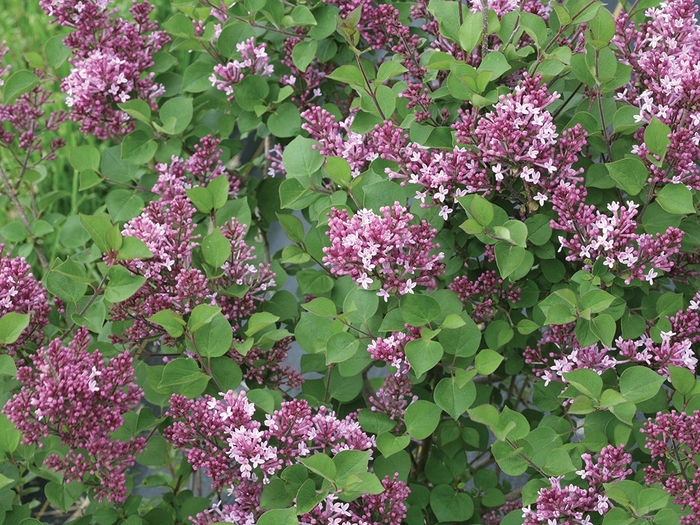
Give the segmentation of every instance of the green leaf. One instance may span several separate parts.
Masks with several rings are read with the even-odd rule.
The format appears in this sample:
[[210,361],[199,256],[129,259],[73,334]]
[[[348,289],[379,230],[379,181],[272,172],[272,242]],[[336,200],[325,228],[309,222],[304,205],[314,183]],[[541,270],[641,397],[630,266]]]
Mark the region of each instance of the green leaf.
[[496,244],[494,249],[496,260],[500,275],[504,279],[506,278],[515,272],[525,260],[526,250],[520,246],[511,245],[510,243],[501,241]]
[[67,260],[57,265],[50,270],[45,279],[45,284],[49,292],[57,296],[67,303],[77,303],[84,295],[87,289],[87,283],[92,280],[87,278],[84,266],[68,258]]
[[661,190],[655,199],[661,207],[666,211],[672,214],[691,214],[696,212],[695,208],[693,204],[693,195],[686,185],[682,184],[666,184]]
[[609,347],[611,346],[616,332],[616,324],[614,319],[609,315],[604,313],[599,315],[592,320],[591,330],[602,343]]
[[[207,190],[211,193],[213,200],[213,208],[218,210],[224,207],[228,201],[229,191],[229,181],[227,176],[223,175],[212,180],[207,186]],[[243,220],[238,222],[244,222]]]
[[397,422],[390,419],[386,414],[374,412],[367,408],[365,408],[360,410],[358,417],[359,422],[363,431],[375,434],[379,434],[390,431],[396,427]]
[[247,324],[245,334],[250,337],[262,329],[274,324],[279,320],[279,317],[270,313],[266,312],[260,312],[252,315]]
[[324,158],[314,146],[317,145],[316,141],[299,136],[285,147],[283,155],[283,163],[289,177],[309,180],[313,174],[320,170],[324,162]]
[[142,130],[136,130],[125,137],[121,146],[121,160],[127,161],[136,164],[144,164],[150,161],[153,157],[158,149],[158,145],[149,134]]
[[410,436],[396,436],[390,432],[387,432],[377,435],[376,440],[377,447],[383,456],[387,458],[396,453],[406,448],[410,443]]
[[443,348],[441,344],[435,341],[423,339],[422,338],[408,342],[406,345],[405,350],[406,357],[417,377],[419,377],[433,368],[439,362],[443,355]]
[[209,368],[211,375],[220,391],[236,390],[240,386],[242,379],[242,372],[238,364],[228,356],[224,356],[211,359]]
[[316,54],[318,42],[314,40],[308,40],[306,41],[302,40],[293,47],[292,54],[292,59],[294,64],[302,73],[305,72],[310,63],[314,60]]
[[[16,377],[17,369],[13,358],[6,354],[2,354],[0,357],[0,376],[7,376],[12,378]],[[0,330],[2,330],[2,320],[0,317]]]
[[203,393],[209,383],[210,377],[200,371],[195,359],[185,358],[178,358],[165,365],[162,377],[158,385],[158,389],[168,393],[177,393],[192,399]]
[[101,156],[99,150],[92,146],[85,145],[81,146],[77,146],[70,148],[69,156],[70,162],[74,169],[78,171],[81,171],[89,169],[95,171],[99,170]]
[[475,384],[471,380],[461,385],[456,377],[449,377],[441,380],[436,387],[434,393],[434,400],[437,405],[454,419],[458,420],[461,415],[465,413],[475,400],[477,394]]
[[414,327],[418,327],[427,325],[439,317],[441,313],[441,308],[439,303],[430,296],[418,294],[406,294],[401,299],[401,312],[405,322]]
[[332,459],[327,455],[323,453],[318,453],[312,456],[300,459],[300,462],[313,472],[331,481],[335,481],[337,475],[336,466]]
[[277,215],[279,221],[289,240],[295,243],[299,243],[303,242],[305,233],[303,224],[296,216],[289,214],[278,214]]
[[640,193],[648,177],[648,172],[646,167],[642,161],[638,158],[626,158],[611,163],[607,163],[606,166],[610,175],[616,182],[618,186],[632,196]]
[[644,132],[644,142],[650,152],[663,158],[667,151],[671,140],[667,137],[671,134],[671,130],[669,126],[661,122],[655,115],[647,126]]
[[671,379],[671,382],[676,391],[685,397],[690,394],[694,388],[696,381],[693,372],[685,368],[669,365],[668,368]]
[[206,262],[216,268],[220,268],[232,255],[231,243],[223,234],[219,228],[215,228],[208,236],[203,239],[201,244],[203,257]]
[[50,502],[64,512],[67,512],[68,510],[83,493],[84,486],[81,482],[62,483],[58,483],[54,481],[50,481],[45,487],[45,495]]
[[198,186],[197,187],[186,189],[186,193],[189,199],[199,212],[208,214],[214,207],[214,196],[210,190],[204,187]]
[[361,342],[355,337],[347,332],[339,332],[332,335],[327,342],[326,355],[326,365],[343,362],[351,358],[356,352]]
[[182,317],[170,309],[166,309],[158,312],[147,319],[147,320],[164,328],[170,337],[176,338],[180,337],[184,332],[184,328],[186,324]]
[[30,314],[22,314],[15,312],[8,312],[0,318],[0,345],[9,345],[14,343],[29,324],[30,318]]
[[37,75],[27,70],[20,70],[15,73],[5,82],[3,94],[3,101],[5,105],[11,104],[17,98],[23,94],[28,92],[39,84],[39,79]]
[[590,308],[592,313],[597,313],[601,312],[610,306],[615,299],[615,297],[601,289],[592,289],[585,293],[581,298],[581,309],[586,309]]
[[406,410],[404,420],[406,425],[407,433],[417,440],[422,440],[426,438],[435,431],[440,420],[441,410],[434,404],[428,401],[423,400],[419,400],[412,403]]
[[[289,103],[283,103],[271,114],[267,121],[267,125],[271,133],[277,137],[283,138],[296,136],[300,133],[301,119],[299,110],[295,104]],[[301,42],[297,47],[305,42]]]
[[461,491],[457,491],[449,485],[441,484],[432,489],[430,496],[430,506],[438,521],[443,522],[465,522],[471,518],[474,512],[474,504],[470,496],[466,493]]
[[603,387],[603,382],[600,376],[592,370],[586,369],[579,369],[564,374],[564,379],[573,386],[580,392],[594,399],[599,399],[601,395]]
[[242,108],[253,108],[257,105],[265,103],[265,99],[269,93],[269,86],[266,80],[256,75],[247,74],[240,82],[236,83],[233,87],[236,100]]
[[665,378],[652,370],[648,368],[640,366],[633,366],[625,370],[620,377],[620,393],[630,402],[637,403],[653,398],[657,393],[664,382]]
[[80,214],[80,222],[83,227],[89,234],[101,252],[105,253],[109,251],[111,247],[107,241],[107,234],[113,227],[112,223],[105,217],[94,215],[93,216]]
[[122,189],[117,189],[109,192],[106,198],[106,206],[112,221],[117,222],[127,221],[139,215],[143,209],[145,204],[142,198],[137,194],[130,190]]
[[163,131],[172,135],[179,135],[185,130],[192,120],[193,114],[193,101],[191,98],[179,97],[169,99],[164,103],[160,109],[159,115],[163,126]]
[[44,53],[49,64],[55,69],[59,67],[67,60],[71,53],[71,51],[69,47],[63,44],[64,35],[57,35],[49,38],[44,47]]
[[470,54],[474,49],[482,40],[482,17],[481,13],[469,13],[465,16],[464,21],[460,27],[458,36],[460,45],[467,54]]
[[457,197],[457,200],[472,219],[476,220],[481,226],[488,226],[494,220],[495,212],[493,204],[477,194],[462,197]]
[[489,375],[495,371],[500,365],[504,358],[501,354],[490,349],[485,349],[478,353],[475,359],[475,367],[478,373],[482,375]]
[[17,448],[19,444],[22,433],[14,428],[14,424],[4,414],[0,414],[0,452],[13,453]]
[[123,266],[115,265],[110,268],[108,272],[109,281],[104,294],[106,300],[115,303],[122,302],[130,297],[139,290],[146,280],[144,277],[133,274]]
[[257,520],[256,525],[298,525],[298,519],[296,515],[296,508],[290,508],[288,509],[274,509],[266,512]]
[[132,99],[125,103],[119,103],[118,105],[120,109],[135,119],[147,124],[151,124],[151,109],[147,102],[139,99]]
[[207,90],[213,86],[209,79],[213,73],[214,63],[200,60],[189,65],[185,70],[183,78],[182,92],[199,93]]
[[119,250],[117,260],[119,261],[139,259],[145,259],[152,258],[153,254],[142,240],[136,237],[127,236],[122,238],[122,245]]
[[225,316],[220,313],[216,313],[209,322],[202,325],[194,332],[194,342],[201,355],[205,357],[212,358],[223,356],[231,349],[233,342],[233,334],[231,326]]

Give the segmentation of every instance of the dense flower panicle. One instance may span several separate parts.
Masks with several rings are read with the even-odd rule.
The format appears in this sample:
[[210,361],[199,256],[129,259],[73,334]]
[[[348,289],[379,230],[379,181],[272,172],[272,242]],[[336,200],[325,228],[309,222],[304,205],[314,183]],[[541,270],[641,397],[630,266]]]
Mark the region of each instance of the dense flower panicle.
[[319,152],[323,155],[344,158],[350,166],[352,176],[357,177],[369,167],[369,163],[378,157],[377,153],[373,153],[368,145],[369,137],[349,130],[354,120],[354,114],[350,114],[347,118],[340,122],[326,110],[318,106],[314,106],[301,113],[301,117],[307,121],[300,126],[309,133],[311,138],[320,142]]
[[558,218],[551,221],[552,228],[571,233],[571,238],[559,237],[560,246],[569,250],[565,260],[574,261],[585,261],[585,268],[590,268],[596,260],[602,259],[611,272],[624,278],[627,285],[634,279],[644,280],[652,284],[659,271],[670,272],[674,265],[673,255],[679,253],[683,232],[671,226],[662,234],[637,233],[638,225],[636,218],[639,205],[629,200],[624,206],[617,202],[608,203],[607,207],[609,214],[603,213],[594,206],[584,204],[586,192],[584,188],[573,189],[571,184],[562,182],[556,190],[553,199],[553,207],[559,214]]
[[461,276],[454,279],[449,285],[449,289],[457,293],[464,306],[471,305],[474,311],[469,313],[474,322],[479,323],[491,321],[496,313],[498,303],[506,301],[513,304],[520,300],[520,289],[516,289],[514,283],[510,283],[504,288],[504,281],[497,274],[496,270],[484,270],[475,281],[466,276]]
[[123,424],[123,417],[141,398],[142,392],[136,383],[130,354],[125,353],[105,361],[98,349],[91,354],[87,350],[90,339],[87,329],[80,327],[71,343],[64,347],[60,339],[55,339],[31,357],[32,365],[18,368],[17,379],[24,384],[2,410],[23,434],[23,443],[43,445],[39,439],[58,435],[62,444],[72,449],[64,458],[52,455],[46,460],[47,465],[62,470],[67,481],[80,480],[85,474],[96,475],[100,480],[95,489],[98,499],[106,498],[114,502],[123,501],[126,496],[125,471],[134,461],[134,455],[142,450],[146,443],[145,438],[134,438],[127,442],[111,440],[109,435]]
[[[49,141],[45,137],[53,135],[67,118],[67,112],[60,110],[51,111],[47,117],[44,106],[52,102],[51,97],[52,93],[45,87],[44,83],[40,83],[26,93],[22,94],[12,101],[4,104],[0,103],[0,119],[5,125],[0,127],[0,146],[13,150],[17,147],[26,151],[20,154],[37,163],[44,161],[50,161],[56,159],[56,152],[65,144],[65,140],[59,137],[54,138]],[[4,85],[4,77],[11,69],[10,65],[2,67],[1,62],[9,50],[4,40],[0,45],[0,88]],[[38,77],[43,80],[45,74],[37,70]]]
[[391,420],[399,422],[392,432],[399,434],[404,428],[403,421],[406,410],[410,404],[418,400],[418,396],[414,395],[412,391],[413,384],[408,373],[409,367],[407,363],[398,368],[395,373],[387,375],[382,386],[372,395],[368,399],[369,408],[374,412],[380,412],[386,414]]
[[417,284],[431,289],[436,286],[436,277],[444,272],[444,265],[439,262],[444,258],[443,252],[431,256],[430,251],[440,246],[432,244],[436,231],[424,220],[418,225],[408,225],[414,216],[396,201],[393,206],[381,207],[379,216],[369,209],[360,209],[351,219],[346,210],[333,209],[329,215],[329,235],[332,246],[324,248],[324,263],[330,264],[333,275],[348,275],[364,289],[369,289],[376,278],[382,286],[377,294],[387,300],[390,294],[404,295],[412,293]]
[[157,31],[158,23],[150,21],[149,15],[154,7],[147,2],[135,3],[130,9],[133,23],[118,16],[116,9],[108,10],[109,2],[105,0],[41,0],[40,5],[58,24],[74,29],[63,41],[73,52],[71,73],[62,81],[62,88],[67,95],[67,104],[71,109],[71,118],[80,123],[80,130],[103,140],[129,133],[135,126],[129,115],[119,109],[116,104],[136,98],[147,102],[152,109],[156,109],[155,99],[164,92],[163,87],[155,83],[153,74],[143,75],[146,70],[154,64],[152,56],[170,39],[164,31]]
[[469,188],[469,193],[480,191],[510,191],[510,197],[531,209],[536,209],[535,202],[540,206],[551,199],[554,191],[561,181],[579,183],[581,170],[572,168],[586,142],[586,133],[579,124],[559,134],[553,121],[553,116],[546,108],[560,96],[556,93],[549,93],[539,74],[533,77],[526,74],[510,95],[502,95],[492,111],[481,117],[474,111],[461,113],[461,118],[453,125],[458,143],[474,146],[469,151],[472,174],[471,178],[488,180],[482,187]]
[[565,381],[564,374],[579,369],[589,369],[601,374],[606,370],[615,368],[618,364],[633,363],[647,366],[669,378],[668,365],[686,368],[695,372],[698,361],[691,346],[691,340],[673,332],[661,332],[661,343],[657,344],[646,334],[642,334],[638,340],[626,340],[619,336],[615,341],[613,347],[597,344],[586,347],[580,347],[574,331],[574,323],[561,325],[552,325],[547,328],[535,347],[527,347],[524,353],[525,362],[534,366],[533,371],[536,375],[545,379],[546,383],[553,381]]
[[243,379],[255,382],[260,385],[265,385],[270,388],[279,389],[283,386],[290,388],[299,388],[304,381],[300,372],[289,365],[282,364],[287,357],[293,339],[288,337],[276,342],[270,348],[252,347],[244,356],[234,349],[227,354],[243,369]]
[[[204,399],[191,400],[179,395],[172,395],[169,415],[178,419],[162,433],[175,447],[185,449],[188,459],[195,470],[202,468],[213,478],[215,491],[229,486],[236,503],[219,505],[195,517],[197,523],[210,523],[221,520],[233,523],[254,523],[262,512],[260,508],[261,486],[287,466],[298,463],[297,458],[305,457],[321,452],[334,455],[343,450],[373,450],[375,441],[364,433],[353,414],[342,420],[323,406],[314,412],[305,400],[295,400],[282,403],[281,408],[266,416],[264,426],[254,419],[255,407],[244,394],[228,391],[220,401],[206,395]],[[394,508],[396,515],[400,515],[402,502],[395,499],[405,494],[400,489],[403,483],[392,484],[386,481],[387,497],[374,503],[374,507]],[[323,512],[324,502],[312,512]]]
[[[274,275],[269,264],[255,264],[254,248],[245,243],[246,226],[233,218],[221,227],[222,234],[230,242],[231,256],[221,267],[223,271],[218,277],[211,279],[193,265],[192,253],[197,245],[192,218],[196,211],[186,194],[186,189],[191,185],[185,173],[191,173],[193,183],[200,183],[223,175],[224,169],[218,158],[218,141],[205,136],[193,155],[187,161],[174,156],[170,165],[162,164],[158,166],[159,179],[153,190],[161,195],[161,199],[148,204],[140,215],[125,224],[122,235],[135,237],[144,242],[154,256],[150,258],[118,262],[114,250],[104,256],[106,264],[121,264],[133,273],[148,279],[137,292],[126,300],[112,306],[113,320],[133,320],[133,324],[124,331],[124,339],[135,342],[163,335],[163,330],[146,319],[162,310],[169,309],[180,315],[189,314],[198,304],[210,304],[219,306],[234,330],[238,329],[243,321],[253,313],[263,299],[268,288],[275,285]],[[232,287],[248,287],[241,297],[223,292]],[[237,182],[229,182],[229,191],[237,191]]]
[[5,245],[0,243],[0,318],[11,312],[22,314],[30,314],[29,324],[22,332],[17,340],[12,345],[3,345],[5,350],[12,355],[18,350],[24,348],[29,341],[39,346],[44,340],[43,328],[49,323],[48,316],[51,310],[45,288],[33,275],[30,266],[23,257],[12,258],[8,256],[3,256]]
[[644,126],[635,136],[642,144],[634,149],[650,171],[650,182],[663,183],[672,182],[685,184],[700,190],[700,173],[696,161],[700,154],[700,111],[697,106],[700,99],[700,68],[697,57],[700,52],[700,31],[695,14],[698,8],[692,0],[669,0],[645,11],[647,20],[633,23],[625,12],[616,19],[617,33],[614,39],[618,56],[624,62],[632,67],[632,82],[616,97],[639,108],[639,113],[635,118],[636,122],[649,123],[655,117],[670,127],[670,142],[663,166],[650,161],[647,156],[658,157],[651,154],[644,140]]
[[604,483],[622,481],[633,472],[629,465],[632,459],[630,454],[624,452],[625,444],[618,447],[607,445],[601,450],[594,464],[591,454],[583,453],[584,468],[576,473],[589,484],[584,488],[572,484],[562,487],[561,481],[564,476],[549,478],[551,488],[540,489],[534,511],[529,504],[523,509],[524,525],[549,525],[553,523],[560,525],[582,525],[590,523],[590,513],[596,513],[602,515],[607,513],[613,505],[605,495]]
[[232,100],[235,96],[233,86],[241,81],[246,74],[250,74],[262,76],[270,76],[274,70],[274,66],[269,63],[269,58],[266,51],[266,43],[255,47],[255,39],[251,38],[243,42],[238,43],[236,46],[237,51],[241,54],[242,60],[235,60],[226,64],[217,64],[214,68],[214,72],[209,79],[214,87],[226,93],[228,100]]
[[641,430],[646,436],[646,446],[650,451],[652,459],[657,461],[645,468],[646,475],[645,479],[647,484],[660,483],[668,493],[674,497],[674,503],[682,506],[688,513],[679,520],[684,525],[697,524],[700,519],[700,470],[697,465],[700,454],[700,411],[695,410],[693,414],[679,413],[674,410],[666,414],[659,412],[654,419],[649,418]]

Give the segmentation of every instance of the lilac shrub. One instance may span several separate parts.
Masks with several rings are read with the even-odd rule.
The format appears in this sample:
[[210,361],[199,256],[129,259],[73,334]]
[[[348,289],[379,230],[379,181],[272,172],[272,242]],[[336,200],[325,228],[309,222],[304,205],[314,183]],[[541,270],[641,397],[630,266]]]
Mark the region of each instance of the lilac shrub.
[[567,1],[185,0],[179,2],[40,0],[49,35],[42,50],[0,46],[0,353],[0,523],[47,519],[49,511],[79,524],[416,525],[439,524],[564,525],[697,522],[700,306],[700,230],[697,221],[699,143],[697,9],[690,0],[623,2],[613,14],[598,0]]

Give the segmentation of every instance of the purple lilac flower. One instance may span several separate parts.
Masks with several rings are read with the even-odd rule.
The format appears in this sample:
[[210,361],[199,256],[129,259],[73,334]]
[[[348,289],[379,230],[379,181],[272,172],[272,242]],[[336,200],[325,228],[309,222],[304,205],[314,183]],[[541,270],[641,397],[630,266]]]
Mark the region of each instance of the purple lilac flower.
[[403,295],[413,293],[416,286],[424,286],[432,290],[436,285],[436,277],[444,272],[444,265],[439,262],[445,257],[443,253],[431,255],[431,251],[440,246],[432,244],[436,232],[425,220],[418,225],[408,225],[414,216],[396,201],[393,206],[381,207],[379,216],[369,209],[360,209],[351,219],[346,210],[333,209],[329,215],[329,235],[332,246],[324,248],[324,263],[330,264],[333,275],[349,275],[362,288],[369,289],[376,279],[382,285],[377,294],[387,300],[390,294]]
[[[137,386],[130,355],[125,353],[105,361],[98,349],[91,353],[87,351],[90,339],[87,329],[79,328],[69,346],[63,346],[61,339],[55,339],[31,357],[32,366],[23,366],[18,369],[17,378],[23,385],[2,410],[23,434],[23,443],[43,445],[41,439],[57,435],[62,444],[71,450],[63,457],[52,453],[46,460],[46,466],[62,472],[66,481],[81,480],[95,487],[95,494],[99,500],[107,499],[112,502],[122,502],[126,497],[126,469],[135,463],[134,456],[146,446],[145,438],[133,438],[126,442],[111,439],[109,435],[123,424],[123,416],[142,398],[142,390]],[[91,480],[92,475],[97,477],[97,483]]]
[[30,314],[30,320],[28,325],[13,344],[4,346],[8,353],[12,355],[18,350],[22,349],[30,342],[40,346],[44,339],[43,329],[49,322],[48,317],[50,310],[46,291],[43,285],[32,275],[30,266],[23,257],[12,258],[8,256],[3,256],[5,245],[0,243],[0,318],[10,312],[22,314]]
[[700,519],[700,471],[697,460],[700,455],[700,411],[695,410],[693,414],[679,413],[674,410],[667,414],[659,412],[655,419],[649,418],[641,430],[646,436],[646,446],[650,451],[652,459],[657,461],[645,468],[646,475],[645,480],[648,485],[659,483],[674,498],[674,502],[689,512],[679,520],[682,525],[695,525]]
[[234,96],[233,86],[241,81],[246,74],[250,74],[262,76],[270,76],[274,70],[274,66],[269,64],[269,60],[266,50],[266,44],[262,44],[256,47],[254,37],[237,44],[236,48],[242,57],[242,61],[235,60],[224,65],[220,64],[214,66],[214,72],[209,79],[214,87],[225,92],[229,100],[233,100]]

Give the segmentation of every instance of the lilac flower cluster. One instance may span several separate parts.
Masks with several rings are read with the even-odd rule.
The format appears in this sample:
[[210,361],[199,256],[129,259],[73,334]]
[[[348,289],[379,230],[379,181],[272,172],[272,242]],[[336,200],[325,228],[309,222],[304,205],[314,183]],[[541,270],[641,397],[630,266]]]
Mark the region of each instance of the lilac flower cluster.
[[369,406],[372,411],[384,413],[391,419],[400,423],[393,432],[400,432],[407,407],[419,398],[412,393],[413,384],[409,376],[410,365],[405,357],[405,347],[407,343],[420,337],[420,329],[406,325],[406,332],[393,332],[389,337],[375,339],[368,347],[368,352],[373,359],[384,361],[389,365],[395,368],[394,372],[387,375],[383,384],[369,399]]
[[684,525],[696,524],[700,519],[700,470],[697,465],[700,454],[700,441],[697,437],[700,433],[700,411],[695,410],[693,414],[679,413],[674,410],[666,414],[659,412],[655,419],[648,419],[641,430],[646,436],[646,446],[650,451],[651,456],[656,462],[647,467],[645,480],[647,484],[660,483],[668,493],[674,497],[674,502],[690,512],[679,520]]
[[129,116],[115,105],[135,98],[146,101],[152,109],[156,109],[155,98],[163,94],[163,87],[155,83],[153,74],[141,76],[154,63],[152,56],[170,39],[164,31],[157,31],[158,23],[150,21],[149,15],[153,8],[148,2],[136,3],[130,9],[133,23],[118,16],[117,11],[108,9],[109,0],[40,0],[40,5],[57,23],[73,30],[65,39],[65,44],[73,50],[71,74],[62,81],[62,89],[67,95],[67,105],[71,107],[71,117],[80,124],[81,131],[94,135],[98,138],[104,140],[130,132],[134,125]]
[[13,344],[3,346],[10,355],[25,348],[29,342],[39,345],[44,341],[43,329],[49,322],[48,316],[51,310],[49,305],[46,291],[43,285],[32,275],[31,268],[23,257],[12,258],[8,256],[3,256],[5,245],[0,243],[0,318],[11,312],[22,314],[30,314],[30,320],[28,325]]
[[436,277],[444,271],[444,265],[439,262],[444,258],[443,252],[431,256],[430,251],[440,246],[432,244],[436,231],[424,220],[418,225],[408,225],[414,216],[396,201],[393,206],[380,207],[381,216],[368,209],[360,209],[351,219],[346,210],[333,209],[329,215],[329,235],[332,246],[324,248],[324,263],[330,264],[333,275],[348,275],[364,289],[369,289],[376,279],[382,285],[377,294],[387,302],[390,294],[404,295],[413,292],[418,285],[433,289],[436,285]]
[[[332,71],[332,65],[327,63],[322,65],[318,60],[314,60],[304,71],[299,70],[294,63],[293,57],[293,53],[295,46],[304,40],[301,38],[286,38],[284,44],[284,53],[281,59],[281,63],[290,69],[290,73],[280,76],[280,84],[295,87],[295,92],[291,99],[301,109],[307,109],[318,107],[314,102],[322,95],[320,87],[327,74]],[[302,32],[301,28],[297,28],[297,32]]]
[[637,122],[649,123],[654,116],[671,128],[668,151],[662,167],[658,155],[652,155],[644,141],[644,127],[637,132],[636,137],[642,143],[634,149],[650,170],[650,183],[683,183],[695,189],[700,189],[700,173],[696,161],[700,154],[700,111],[697,106],[700,99],[700,69],[697,62],[697,56],[700,51],[700,31],[695,14],[698,8],[692,0],[669,0],[645,11],[647,21],[632,23],[629,14],[623,12],[616,20],[617,33],[613,41],[617,46],[619,57],[633,68],[633,78],[629,86],[618,95],[618,99],[623,100],[639,108]]
[[23,443],[42,445],[41,438],[59,436],[61,444],[71,449],[62,457],[52,453],[46,460],[46,466],[62,472],[66,481],[81,480],[94,487],[96,498],[121,503],[127,496],[125,472],[134,462],[134,455],[142,451],[146,444],[145,438],[133,438],[126,442],[111,439],[109,435],[123,424],[123,416],[142,398],[142,392],[136,383],[130,354],[125,353],[105,361],[98,349],[91,353],[87,351],[90,339],[87,329],[80,327],[69,346],[63,346],[61,339],[55,339],[31,357],[32,365],[18,368],[17,378],[23,385],[2,410],[23,434]]
[[550,478],[551,487],[540,489],[534,511],[529,505],[523,508],[524,525],[549,525],[553,523],[561,525],[582,525],[590,522],[590,513],[595,512],[601,515],[606,514],[612,506],[604,492],[603,484],[622,480],[633,471],[628,468],[631,461],[631,455],[624,452],[625,446],[616,447],[608,445],[602,449],[596,462],[593,463],[591,454],[583,454],[584,469],[577,471],[578,475],[588,483],[588,488],[582,488],[573,484],[562,486],[561,482],[563,476]]
[[[8,125],[0,127],[0,146],[10,149],[18,138],[17,146],[25,151],[20,156],[30,155],[38,151],[39,157],[35,162],[55,160],[57,152],[66,142],[61,138],[53,138],[48,145],[44,147],[44,137],[56,132],[61,124],[66,120],[67,114],[60,110],[52,111],[45,119],[46,111],[43,107],[49,103],[51,94],[43,85],[39,84],[28,92],[21,95],[12,102],[0,105],[0,121]],[[10,71],[11,65],[0,66],[0,87],[4,85],[4,81],[2,77]],[[0,46],[0,64],[9,50],[5,41]],[[43,78],[43,74],[39,70],[37,73]]]
[[[191,184],[185,176],[190,172],[192,184],[203,183],[223,175],[225,170],[218,158],[218,141],[205,136],[195,153],[186,161],[174,156],[170,165],[158,164],[159,177],[153,191],[162,195],[160,200],[150,202],[139,216],[127,222],[122,232],[123,236],[133,236],[144,242],[153,255],[152,258],[117,262],[135,274],[145,277],[147,281],[136,293],[126,300],[112,306],[113,320],[133,320],[133,324],[125,331],[126,340],[136,342],[162,335],[161,328],[147,321],[147,318],[162,310],[169,309],[181,315],[187,315],[199,304],[211,304],[219,306],[235,330],[252,314],[270,286],[274,286],[274,274],[267,264],[254,265],[254,249],[245,242],[246,227],[233,218],[222,226],[221,232],[231,245],[231,257],[222,266],[222,274],[210,279],[193,262],[193,251],[197,245],[192,218],[196,211],[186,194],[186,190]],[[233,286],[249,287],[242,297],[221,293]],[[111,251],[105,255],[105,262],[110,265],[117,264],[116,251]],[[239,184],[237,180],[229,180],[229,191],[235,194]]]
[[551,227],[573,234],[569,239],[559,235],[560,249],[565,247],[568,251],[566,259],[570,261],[585,261],[585,267],[590,268],[595,260],[602,259],[611,272],[624,278],[627,285],[634,279],[644,280],[652,284],[659,275],[659,271],[670,272],[675,264],[672,256],[679,253],[683,232],[671,226],[662,234],[637,233],[638,225],[636,218],[639,205],[629,200],[624,207],[617,202],[607,204],[609,215],[601,212],[596,206],[584,204],[585,188],[574,188],[568,183],[562,182],[556,190],[553,199],[553,207],[559,214],[558,218],[551,221]]
[[578,125],[563,131],[560,136],[553,122],[553,116],[546,108],[560,96],[556,93],[549,93],[539,74],[532,77],[524,73],[522,80],[510,94],[502,95],[492,111],[481,117],[475,110],[461,113],[461,118],[453,125],[458,143],[471,145],[468,166],[469,170],[468,179],[473,181],[468,188],[469,193],[503,191],[522,206],[525,213],[535,210],[551,199],[556,188],[562,183],[581,183],[580,170],[572,168],[585,144],[585,131]]
[[[196,517],[195,523],[205,524],[221,521],[233,523],[253,523],[261,515],[260,500],[263,485],[284,468],[298,463],[298,459],[320,452],[335,454],[343,450],[372,450],[375,442],[360,429],[356,420],[351,416],[341,420],[323,406],[314,412],[306,401],[300,399],[282,403],[281,408],[265,416],[264,426],[254,419],[255,407],[244,394],[228,391],[220,401],[206,395],[204,399],[189,400],[183,396],[173,395],[169,415],[179,420],[162,433],[175,447],[185,449],[188,460],[196,470],[203,469],[213,480],[213,488],[218,491],[228,486],[236,502],[232,504],[220,504]],[[384,479],[385,492],[379,496],[364,496],[361,505],[351,509],[349,505],[336,503],[336,495],[332,494],[309,513],[300,517],[300,523],[315,523],[319,517],[345,516],[350,523],[361,523],[360,519],[387,520],[381,512],[391,508],[391,521],[367,521],[371,523],[388,523],[398,525],[405,515],[404,501],[409,491],[403,481]]]
[[585,347],[580,346],[574,332],[574,323],[549,326],[535,347],[527,347],[524,353],[525,362],[536,367],[533,370],[536,375],[544,378],[547,384],[551,381],[564,381],[564,373],[583,368],[593,370],[600,374],[609,369],[614,369],[617,365],[630,362],[645,365],[668,377],[668,365],[686,368],[695,373],[698,361],[692,348],[692,341],[684,336],[682,332],[678,335],[674,332],[661,332],[661,344],[656,343],[646,334],[642,334],[638,340],[625,340],[621,337],[616,338],[614,348],[596,344]]
[[484,270],[476,281],[466,276],[457,277],[449,284],[449,289],[456,292],[465,306],[470,305],[474,309],[469,313],[472,320],[477,323],[487,322],[491,320],[497,312],[498,304],[503,301],[513,304],[520,300],[520,289],[516,288],[514,283],[510,283],[504,288],[504,281],[497,274],[496,270]]
[[243,80],[246,74],[250,74],[262,76],[268,76],[272,74],[274,70],[274,66],[269,63],[269,59],[266,51],[266,44],[262,44],[256,47],[254,37],[242,42],[238,43],[236,47],[237,51],[241,54],[242,61],[236,60],[229,62],[225,65],[221,64],[214,65],[214,72],[209,79],[214,87],[226,93],[229,101],[235,97],[233,86]]

